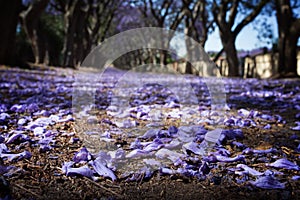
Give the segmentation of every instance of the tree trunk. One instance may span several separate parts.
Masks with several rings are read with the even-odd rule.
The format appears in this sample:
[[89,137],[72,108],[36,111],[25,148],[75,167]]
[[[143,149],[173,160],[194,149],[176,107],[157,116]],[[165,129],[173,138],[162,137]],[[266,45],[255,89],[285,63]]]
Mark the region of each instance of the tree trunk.
[[35,63],[39,63],[43,61],[44,60],[42,57],[43,53],[39,49],[39,44],[38,40],[39,40],[38,28],[39,18],[45,9],[48,4],[49,0],[38,0],[40,1],[35,1],[31,4],[29,5],[28,9],[21,13],[21,16],[23,24],[24,29],[27,36],[31,45],[33,53],[35,59]]
[[227,33],[224,37],[224,34],[220,33],[222,43],[224,50],[224,51],[226,54],[226,60],[228,64],[229,71],[228,76],[233,77],[239,76],[239,60],[238,60],[236,47],[234,43],[235,43],[235,38],[233,34],[229,34],[229,32],[227,32]]
[[282,75],[297,76],[297,41],[300,35],[300,19],[294,18],[293,12],[289,1],[281,0],[275,0],[276,11],[276,15],[278,26],[278,33],[279,37],[278,44],[279,59],[278,64],[278,72]]
[[73,1],[71,1],[67,4],[66,5],[64,17],[65,27],[65,35],[64,46],[62,51],[63,57],[63,66],[68,67],[75,67],[74,56],[74,47],[75,27],[77,15],[74,14],[75,11],[78,6],[78,1],[76,0]]
[[12,65],[16,64],[14,57],[16,30],[18,20],[18,16],[21,8],[22,2],[21,0],[14,0],[10,1],[4,0],[0,0],[0,42],[1,46],[0,51],[0,64]]
[[284,57],[285,61],[284,66],[285,66],[285,70],[284,70],[287,75],[289,74],[289,75],[293,76],[297,76],[297,43],[298,37],[293,36],[291,35],[290,37],[286,38],[285,47]]

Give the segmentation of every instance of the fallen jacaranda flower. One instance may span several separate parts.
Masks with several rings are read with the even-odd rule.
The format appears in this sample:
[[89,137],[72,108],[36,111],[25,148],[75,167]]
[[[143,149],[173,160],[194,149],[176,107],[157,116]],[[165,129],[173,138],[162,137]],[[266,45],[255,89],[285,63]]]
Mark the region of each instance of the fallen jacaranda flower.
[[296,181],[300,180],[300,176],[298,175],[296,175],[292,177],[292,180]]
[[234,157],[229,157],[215,154],[211,154],[207,156],[205,156],[201,159],[209,163],[224,162],[236,162],[238,161],[245,162],[245,156],[241,155],[238,155]]
[[0,157],[2,158],[6,158],[10,161],[16,160],[27,159],[31,158],[31,156],[32,156],[30,152],[26,151],[23,152],[15,154],[11,153],[1,153],[0,151]]
[[149,152],[157,150],[163,147],[165,145],[158,139],[160,138],[156,138],[155,140],[154,138],[154,141],[143,148],[144,151]]
[[6,144],[9,144],[13,143],[18,140],[21,143],[27,141],[31,140],[30,139],[30,137],[24,134],[23,135],[23,131],[14,131],[17,132],[13,134],[7,139]]
[[170,126],[168,129],[169,134],[172,135],[176,134],[178,132],[178,128],[175,126]]
[[143,145],[142,145],[140,140],[137,138],[136,138],[134,142],[131,142],[130,147],[130,149],[142,149],[143,147]]
[[150,156],[152,152],[150,152],[143,150],[139,149],[135,149],[131,151],[126,155],[126,158],[136,158],[142,156]]
[[264,189],[284,189],[285,187],[285,183],[282,183],[278,181],[275,177],[271,176],[261,176],[263,177],[259,177],[256,181],[250,181],[251,184],[256,187]]
[[250,111],[247,110],[242,108],[243,109],[239,109],[238,112],[238,114],[243,117],[248,117],[250,115]]
[[13,166],[5,166],[0,164],[0,174],[2,175],[6,173],[13,168],[15,167]]
[[146,165],[155,166],[161,166],[161,163],[158,161],[154,159],[143,159],[143,161]]
[[151,129],[149,130],[142,136],[139,138],[148,139],[155,138],[160,131],[162,129]]
[[163,168],[160,168],[160,173],[162,174],[166,174],[171,175],[176,173],[176,171],[165,167],[161,167]]
[[21,113],[25,112],[26,108],[26,105],[20,105],[17,104],[13,105],[10,109],[10,111],[14,112]]
[[53,148],[49,145],[42,144],[44,145],[40,145],[39,150],[39,152],[44,153],[51,150]]
[[222,162],[236,162],[238,161],[245,162],[245,156],[241,155],[238,155],[234,157],[228,157],[220,155],[215,155],[215,156],[217,160],[217,161]]
[[300,122],[296,121],[295,123],[298,125],[294,127],[291,127],[292,130],[296,130],[299,131],[300,129]]
[[1,136],[0,137],[0,143],[3,143],[5,140],[5,138]]
[[168,149],[172,149],[179,148],[179,147],[181,144],[181,142],[177,139],[172,140],[170,143],[165,144],[165,146],[164,147]]
[[91,158],[91,155],[85,147],[82,147],[79,152],[76,153],[73,158],[73,161],[76,163],[87,161],[91,160],[92,156]]
[[18,120],[17,124],[20,126],[24,125],[27,121],[27,119],[23,118],[22,118]]
[[268,130],[272,128],[270,124],[268,124],[264,126],[263,129],[267,129]]
[[247,148],[246,147],[246,145],[242,143],[236,141],[233,141],[230,143],[238,148],[243,149]]
[[9,152],[8,148],[7,147],[4,143],[0,143],[0,154],[4,152],[5,153]]
[[96,172],[101,176],[107,177],[111,178],[114,182],[117,179],[115,175],[112,170],[110,170],[107,166],[106,168],[105,163],[98,158],[97,158],[93,161],[91,161],[89,162]]
[[45,131],[46,130],[42,127],[35,127],[33,131],[34,135],[37,136],[38,136],[42,135]]
[[231,155],[230,151],[222,147],[217,147],[217,151],[212,153],[213,154],[225,156],[227,157]]
[[300,167],[294,163],[284,158],[282,158],[280,159],[275,161],[275,162],[268,164],[265,165],[277,168],[282,168],[290,170],[295,170],[299,171],[300,169]]
[[265,173],[263,173],[251,168],[244,164],[238,164],[236,167],[241,169],[245,171],[235,171],[235,174],[239,174],[240,175],[245,174],[249,174],[253,176],[261,176]]
[[248,148],[244,149],[242,153],[245,154],[265,154],[272,153],[276,153],[278,152],[277,149],[273,148],[271,148],[264,150],[250,149],[252,148]]
[[199,172],[204,175],[209,174],[210,170],[210,167],[209,167],[207,162],[203,161],[202,162],[202,163],[200,167],[199,168]]
[[68,176],[73,176],[80,175],[91,178],[94,178],[94,171],[92,170],[86,165],[76,168],[74,168],[72,167],[74,163],[75,162],[69,161],[71,162],[65,162],[62,167],[61,169],[63,173],[67,175]]
[[187,154],[189,154],[189,152],[191,152],[198,155],[204,155],[205,151],[205,149],[200,148],[198,144],[194,142],[190,142],[185,144],[182,146],[183,151]]
[[155,154],[156,157],[160,159],[164,159],[166,158],[172,161],[173,163],[178,162],[178,159],[180,159],[184,157],[184,155],[175,151],[171,151],[171,150],[165,148],[161,148],[163,149],[158,150]]
[[0,122],[1,124],[8,120],[10,117],[10,115],[6,113],[1,113],[0,116]]

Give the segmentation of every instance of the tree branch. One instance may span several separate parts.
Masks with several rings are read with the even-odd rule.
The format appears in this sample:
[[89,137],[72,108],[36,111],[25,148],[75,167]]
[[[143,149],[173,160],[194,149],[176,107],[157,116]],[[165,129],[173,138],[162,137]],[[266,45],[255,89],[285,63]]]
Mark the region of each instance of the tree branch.
[[229,27],[233,27],[235,18],[236,18],[238,8],[239,2],[239,0],[234,0],[230,9],[229,19],[228,21]]
[[270,0],[261,0],[260,2],[251,13],[244,18],[236,27],[233,32],[236,37],[242,29],[248,24],[254,20],[256,16],[260,13],[263,8]]

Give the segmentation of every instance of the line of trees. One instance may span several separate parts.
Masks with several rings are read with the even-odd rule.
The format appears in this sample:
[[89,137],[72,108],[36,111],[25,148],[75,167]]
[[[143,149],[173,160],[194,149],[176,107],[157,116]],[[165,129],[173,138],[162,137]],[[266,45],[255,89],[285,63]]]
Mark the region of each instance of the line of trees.
[[[43,63],[56,66],[75,67],[81,63],[87,54],[107,37],[128,29],[149,26],[162,27],[183,32],[204,46],[209,35],[217,26],[223,47],[217,55],[215,59],[224,52],[229,66],[229,76],[239,76],[239,63],[235,42],[238,35],[246,26],[254,21],[258,15],[276,15],[278,26],[278,40],[277,44],[279,55],[279,73],[283,74],[287,73],[297,75],[297,44],[300,34],[300,17],[298,13],[300,6],[300,2],[296,0],[175,0],[43,0],[0,0],[0,46],[0,64],[17,65],[28,62],[39,64]],[[123,56],[115,62],[122,64],[130,63],[134,65],[146,63],[156,63],[165,64],[172,59],[168,52],[160,50],[138,50]],[[192,48],[188,37],[186,41],[187,52],[192,52]],[[186,73],[191,73],[191,66],[187,66]],[[269,27],[265,22],[262,29]]]

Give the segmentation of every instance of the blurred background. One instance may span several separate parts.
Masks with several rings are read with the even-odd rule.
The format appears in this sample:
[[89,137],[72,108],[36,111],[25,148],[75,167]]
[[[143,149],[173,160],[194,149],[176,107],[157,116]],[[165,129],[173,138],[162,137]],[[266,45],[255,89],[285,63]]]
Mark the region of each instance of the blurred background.
[[139,0],[0,0],[0,64],[20,67],[45,66],[66,67],[77,68],[92,49],[109,37],[126,30],[142,27],[161,27],[178,31],[188,36],[183,45],[178,43],[174,37],[167,45],[176,52],[180,51],[185,53],[184,58],[173,55],[166,51],[149,49],[138,50],[125,54],[113,62],[114,66],[123,69],[129,69],[135,66],[150,63],[159,64],[170,67],[182,73],[203,75],[204,72],[195,71],[187,61],[192,48],[189,37],[200,43],[219,68],[223,76],[250,78],[251,77],[265,78],[274,77],[297,77],[300,73],[300,50],[299,46],[300,26],[300,0],[231,0]]

